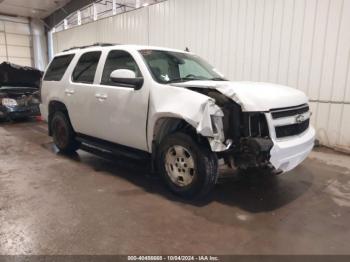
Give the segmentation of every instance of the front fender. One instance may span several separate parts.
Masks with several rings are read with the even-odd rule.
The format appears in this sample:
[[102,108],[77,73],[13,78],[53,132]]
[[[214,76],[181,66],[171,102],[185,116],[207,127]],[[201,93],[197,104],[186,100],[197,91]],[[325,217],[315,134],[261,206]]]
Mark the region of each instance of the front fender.
[[[155,126],[158,120],[162,118],[173,118],[182,119],[194,128],[201,135],[212,139],[218,136],[213,130],[211,117],[214,115],[217,116],[223,116],[223,113],[219,107],[215,103],[214,99],[207,96],[184,88],[171,86],[162,86],[151,91],[149,114],[147,129],[148,148],[152,149],[152,144]],[[224,137],[220,136],[221,142],[224,142]]]

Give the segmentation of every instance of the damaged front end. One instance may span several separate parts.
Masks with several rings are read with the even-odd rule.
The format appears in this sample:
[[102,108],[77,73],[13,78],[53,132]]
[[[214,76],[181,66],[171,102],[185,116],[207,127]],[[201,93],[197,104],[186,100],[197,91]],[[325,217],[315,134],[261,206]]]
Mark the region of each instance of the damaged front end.
[[[235,153],[231,158],[234,158],[235,165],[240,168],[245,169],[255,167],[268,166],[270,157],[270,151],[273,145],[273,143],[269,136],[269,132],[265,115],[263,113],[251,112],[242,112],[241,116],[239,138],[235,144],[236,148]],[[230,159],[230,156],[226,156],[226,158]]]
[[0,90],[0,119],[9,120],[19,119],[28,117],[39,116],[40,114],[39,106],[40,102],[39,97],[39,90],[31,88],[15,87],[2,87]]
[[211,125],[206,125],[211,127],[211,134],[208,132],[204,132],[201,126],[201,134],[207,137],[212,150],[217,153],[219,158],[223,158],[228,165],[232,167],[236,167],[244,169],[255,167],[269,166],[270,151],[273,146],[273,142],[270,137],[267,121],[264,113],[260,112],[243,112],[240,105],[216,90],[210,89],[197,88],[189,87],[190,90],[204,94],[214,99],[215,104],[208,107],[217,109],[212,111],[203,113],[210,115],[211,121]]

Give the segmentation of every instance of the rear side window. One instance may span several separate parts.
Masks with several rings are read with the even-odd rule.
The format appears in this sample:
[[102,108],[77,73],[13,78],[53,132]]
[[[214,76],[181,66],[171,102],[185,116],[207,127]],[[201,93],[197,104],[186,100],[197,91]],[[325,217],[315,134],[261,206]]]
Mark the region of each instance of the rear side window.
[[68,67],[74,56],[74,54],[69,55],[59,56],[54,58],[46,72],[44,79],[46,81],[60,81],[62,78]]
[[96,52],[88,52],[83,54],[80,58],[73,72],[72,77],[73,82],[85,83],[92,84],[94,80],[95,74],[99,60],[101,55],[100,51]]
[[141,77],[141,74],[138,66],[136,62],[133,58],[128,52],[120,50],[112,50],[114,51],[110,51],[107,57],[104,68],[101,81],[101,84],[108,85],[118,85],[110,80],[110,75],[114,70],[121,69],[128,69],[134,71],[137,77]]

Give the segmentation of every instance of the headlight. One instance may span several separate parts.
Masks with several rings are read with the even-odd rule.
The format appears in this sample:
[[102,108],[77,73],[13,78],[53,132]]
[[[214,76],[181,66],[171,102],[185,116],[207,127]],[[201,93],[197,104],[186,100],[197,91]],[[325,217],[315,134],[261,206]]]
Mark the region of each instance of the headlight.
[[16,106],[18,105],[16,100],[15,99],[7,98],[3,98],[2,101],[2,105],[11,107],[12,106]]
[[209,107],[209,111],[211,122],[212,132],[213,130],[214,136],[215,138],[221,141],[224,141],[223,122],[223,117],[224,115],[220,107],[216,105],[216,104],[212,102]]

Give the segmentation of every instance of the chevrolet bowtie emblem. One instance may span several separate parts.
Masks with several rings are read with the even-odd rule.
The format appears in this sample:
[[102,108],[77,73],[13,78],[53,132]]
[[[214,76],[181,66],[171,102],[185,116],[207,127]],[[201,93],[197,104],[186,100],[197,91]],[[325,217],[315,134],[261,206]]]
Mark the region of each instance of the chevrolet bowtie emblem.
[[299,115],[297,115],[295,119],[296,123],[301,123],[305,120],[305,116],[301,114]]

